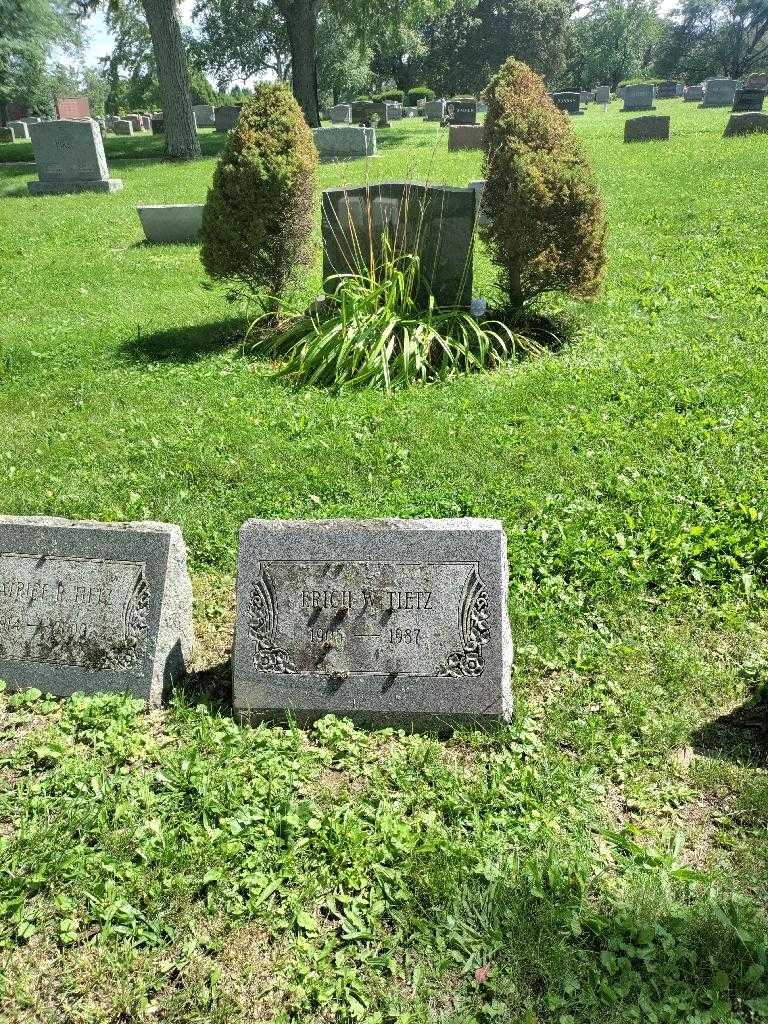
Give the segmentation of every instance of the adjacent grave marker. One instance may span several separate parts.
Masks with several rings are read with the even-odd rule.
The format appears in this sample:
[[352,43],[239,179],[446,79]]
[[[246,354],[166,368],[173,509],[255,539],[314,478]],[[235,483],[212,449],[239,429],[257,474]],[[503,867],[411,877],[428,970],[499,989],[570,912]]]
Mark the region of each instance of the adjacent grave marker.
[[376,155],[377,149],[375,128],[351,126],[343,127],[321,127],[313,130],[314,141],[322,161],[334,161],[354,159]]
[[474,519],[295,522],[249,520],[241,530],[237,582],[237,620],[233,660],[234,706],[245,717],[285,717],[286,711],[306,721],[331,713],[384,723],[432,727],[462,719],[496,720],[506,718],[511,711],[510,678],[512,645],[506,607],[508,574],[505,535],[499,521]]
[[126,692],[158,705],[166,685],[184,676],[191,657],[193,639],[191,586],[187,570],[184,544],[179,527],[158,523],[103,524],[43,517],[23,518],[1,516],[0,521],[0,675],[13,690],[32,686],[62,696],[81,690],[90,693],[106,691]]
[[639,84],[623,87],[623,94],[624,106],[622,112],[634,111],[651,110],[655,109],[653,104],[654,98],[654,86],[651,84]]
[[437,121],[441,122],[444,120],[445,106],[445,99],[438,99],[425,102],[423,108],[425,121]]
[[83,95],[77,96],[61,96],[56,98],[55,104],[57,119],[63,120],[76,119],[84,119],[90,117],[90,108],[88,96]]
[[214,107],[209,104],[197,104],[192,107],[196,120],[197,126],[201,128],[208,127],[215,127],[215,118]]
[[112,130],[115,135],[125,135],[132,136],[134,133],[133,124],[129,120],[122,118],[115,118],[112,123]]
[[448,151],[469,150],[482,150],[484,142],[484,125],[468,124],[457,124],[449,124]]
[[157,244],[166,243],[193,243],[199,240],[204,204],[157,204],[153,205],[138,206],[137,210],[147,241]]
[[602,104],[606,104],[610,102],[610,86],[598,86],[595,90],[595,98],[597,103]]
[[703,86],[699,85],[686,86],[683,96],[684,102],[701,102],[703,99]]
[[580,108],[581,98],[581,93],[576,91],[560,91],[552,94],[552,98],[556,106],[562,111],[571,115],[578,115],[582,113]]
[[741,88],[736,92],[733,103],[732,112],[737,113],[762,111],[765,98],[765,90],[754,88]]
[[448,101],[445,106],[445,120],[454,125],[475,125],[477,120],[477,104],[475,100],[456,99]]
[[661,82],[656,86],[657,96],[660,99],[669,99],[676,98],[678,94],[678,82],[669,80]]
[[708,79],[705,83],[704,96],[702,106],[706,108],[728,106],[732,106],[739,83],[735,80],[731,79],[714,79]]
[[724,132],[724,137],[730,137],[734,136],[768,132],[768,113],[762,112],[745,112],[743,113],[731,113]]
[[86,191],[113,192],[122,188],[122,180],[110,179],[99,125],[94,119],[82,120],[62,120],[36,123],[30,127],[32,143],[39,180],[27,183],[31,194],[51,194],[74,193]]
[[669,139],[670,117],[665,115],[650,115],[627,119],[624,125],[624,143]]
[[420,299],[426,307],[431,293],[437,306],[457,306],[469,308],[472,295],[472,266],[476,196],[474,189],[427,186],[411,182],[385,182],[349,189],[332,189],[324,191],[322,197],[322,234],[324,246],[323,280],[335,274],[360,272],[360,253],[367,254],[372,250],[376,261],[381,251],[383,236],[387,233],[395,253],[414,251],[419,255],[423,287]]
[[236,125],[240,116],[242,105],[227,105],[216,107],[214,111],[214,118],[215,130],[218,132],[227,132],[233,129]]
[[329,117],[332,123],[339,124],[347,124],[351,123],[352,117],[352,107],[348,104],[339,104],[330,108]]

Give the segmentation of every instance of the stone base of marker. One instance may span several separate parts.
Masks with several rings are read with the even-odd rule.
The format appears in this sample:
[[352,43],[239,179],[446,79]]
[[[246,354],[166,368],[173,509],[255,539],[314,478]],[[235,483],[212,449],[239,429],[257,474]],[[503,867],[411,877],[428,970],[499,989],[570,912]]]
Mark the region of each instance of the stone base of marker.
[[669,139],[670,117],[665,115],[652,115],[626,119],[624,127],[624,143],[650,141],[665,141]]
[[171,243],[195,243],[199,240],[204,204],[160,204],[139,206],[137,210],[147,241],[154,244]]
[[183,539],[178,526],[151,522],[111,524],[73,521],[44,517],[4,517],[0,517],[0,676],[12,691],[32,687],[64,697],[73,693],[124,692],[158,705],[166,688],[184,676],[191,659],[193,643],[192,594]]
[[376,132],[375,128],[350,126],[345,126],[317,128],[313,130],[314,141],[320,157],[323,162],[357,159],[376,155],[377,151]]
[[724,137],[730,137],[768,132],[768,112],[746,112],[744,113],[731,113],[724,132]]
[[35,195],[75,194],[83,192],[110,193],[123,189],[123,183],[121,179],[107,179],[102,181],[83,181],[61,182],[35,181],[29,182],[27,186],[30,194]]
[[448,132],[448,151],[471,150],[482,150],[484,139],[484,125],[450,124]]
[[237,618],[233,656],[233,695],[235,709],[247,720],[296,718],[304,723],[329,714],[347,716],[366,723],[441,730],[459,722],[491,723],[508,718],[511,708],[510,681],[512,645],[507,613],[508,572],[505,535],[499,521],[474,519],[298,522],[251,520],[241,530],[237,582]]

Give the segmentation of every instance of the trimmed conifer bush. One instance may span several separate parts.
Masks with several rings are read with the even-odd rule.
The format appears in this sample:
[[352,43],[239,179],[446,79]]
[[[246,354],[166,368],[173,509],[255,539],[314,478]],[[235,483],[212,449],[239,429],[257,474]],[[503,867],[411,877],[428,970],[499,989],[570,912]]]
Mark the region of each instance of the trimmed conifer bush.
[[499,285],[512,310],[518,310],[542,293],[558,290],[586,298],[598,293],[605,266],[605,225],[602,199],[587,158],[570,125],[567,115],[558,110],[548,95],[543,79],[525,64],[510,58],[491,80],[484,94],[489,107],[485,122],[484,167],[486,181],[482,205],[488,221],[481,231],[492,261],[499,269]]
[[300,108],[287,85],[259,84],[243,107],[236,127],[231,131],[218,162],[203,214],[201,260],[210,277],[231,282],[234,291],[255,294],[267,309],[275,308],[275,302],[285,291],[299,266],[308,263],[312,255],[311,238],[315,197],[315,175],[318,158],[313,137]]
[[407,95],[408,105],[412,106],[416,106],[419,100],[424,99],[429,101],[434,99],[436,94],[433,90],[425,85],[418,85],[409,89]]

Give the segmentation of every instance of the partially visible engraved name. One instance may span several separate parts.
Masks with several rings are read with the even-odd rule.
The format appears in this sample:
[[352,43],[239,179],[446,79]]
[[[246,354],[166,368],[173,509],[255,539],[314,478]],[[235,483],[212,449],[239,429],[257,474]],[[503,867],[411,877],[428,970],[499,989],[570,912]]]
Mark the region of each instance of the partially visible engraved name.
[[144,563],[92,558],[3,553],[0,557],[0,661],[64,665],[95,670],[127,671],[135,666],[146,649],[150,595]]

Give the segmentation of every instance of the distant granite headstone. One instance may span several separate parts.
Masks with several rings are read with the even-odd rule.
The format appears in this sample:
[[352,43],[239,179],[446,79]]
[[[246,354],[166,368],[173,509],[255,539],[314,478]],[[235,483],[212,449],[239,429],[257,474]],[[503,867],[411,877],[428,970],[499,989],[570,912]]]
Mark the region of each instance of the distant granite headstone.
[[158,705],[165,687],[185,674],[193,650],[192,595],[182,534],[177,526],[148,522],[113,524],[78,522],[46,517],[21,518],[1,516],[0,521],[0,676],[12,690],[33,687],[62,696],[76,692],[125,692]]
[[377,265],[386,234],[395,253],[414,252],[419,256],[423,284],[420,300],[426,307],[431,294],[437,306],[455,306],[469,308],[472,296],[473,249],[476,199],[474,189],[423,185],[410,182],[383,182],[349,189],[332,189],[323,191],[321,224],[324,250],[323,280],[337,274],[359,273],[362,253],[367,263],[371,251]]
[[233,704],[244,718],[284,718],[288,713],[305,722],[330,713],[382,724],[438,728],[456,721],[490,722],[507,718],[511,709],[510,679],[512,644],[507,614],[507,559],[505,534],[499,521],[475,519],[295,522],[255,520],[248,520],[241,530],[237,582],[237,617],[233,663]]
[[236,126],[240,116],[242,105],[225,105],[216,107],[214,111],[214,123],[216,132],[227,132],[231,130]]
[[322,162],[341,161],[362,158],[368,156],[375,156],[377,151],[376,136],[376,129],[372,127],[368,128],[349,125],[336,127],[322,127],[313,129],[313,138]]
[[90,109],[89,100],[86,95],[80,95],[76,96],[60,96],[56,98],[55,105],[57,119],[64,120],[70,120],[85,119],[90,117]]
[[571,115],[578,115],[582,113],[580,108],[581,100],[581,93],[577,91],[560,91],[552,94],[552,98],[556,106],[562,111]]
[[669,80],[661,82],[656,86],[657,96],[660,99],[669,99],[676,98],[678,93],[678,83],[675,81]]
[[61,120],[36,123],[30,129],[38,179],[27,184],[31,194],[57,194],[89,191],[98,192],[113,192],[122,188],[122,180],[110,178],[100,128],[96,120]]
[[476,100],[472,100],[456,99],[457,100],[449,100],[445,105],[445,120],[451,124],[458,125],[475,125],[477,120],[477,105]]
[[585,105],[589,103],[594,101],[595,96],[594,91],[590,90],[580,90],[580,102]]
[[424,111],[424,119],[427,121],[437,121],[441,122],[444,120],[445,106],[445,99],[438,99],[425,102],[423,107]]
[[485,125],[469,124],[454,124],[450,123],[448,129],[448,151],[469,150],[483,150]]
[[356,101],[350,105],[350,111],[351,123],[357,125],[366,125],[370,126],[372,116],[374,109],[374,105],[372,101]]
[[153,115],[150,120],[152,133],[154,135],[164,134],[165,129],[164,126],[164,117]]
[[709,79],[705,82],[704,95],[702,106],[706,108],[728,106],[732,106],[739,83],[733,79],[714,79]]
[[30,139],[29,126],[23,121],[8,121],[7,126],[13,134],[13,141],[24,141]]
[[194,104],[192,109],[196,119],[197,127],[202,128],[215,127],[215,118],[214,107],[209,104]]
[[347,124],[351,123],[352,107],[348,104],[338,104],[330,108],[329,113],[329,118],[333,124]]
[[144,127],[141,115],[137,114],[127,114],[125,117],[133,126],[134,133],[138,133],[144,130]]
[[703,99],[703,92],[704,94],[703,86],[699,85],[691,85],[686,87],[683,96],[684,102],[701,102]]
[[741,113],[731,113],[724,132],[724,137],[729,137],[768,132],[768,113],[762,112],[745,112]]
[[765,98],[765,91],[761,89],[751,88],[741,88],[736,92],[733,103],[732,110],[733,113],[755,112],[762,111]]
[[669,139],[670,117],[665,115],[650,115],[627,119],[624,125],[624,143]]
[[598,86],[595,90],[595,99],[598,104],[606,104],[610,102],[610,86]]
[[654,100],[654,87],[652,83],[624,86],[623,91],[624,108],[622,112],[634,111],[651,110],[655,109],[653,104]]
[[112,130],[115,135],[132,136],[134,133],[133,125],[130,120],[123,118],[115,118],[112,124]]

